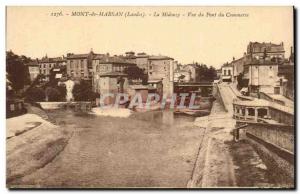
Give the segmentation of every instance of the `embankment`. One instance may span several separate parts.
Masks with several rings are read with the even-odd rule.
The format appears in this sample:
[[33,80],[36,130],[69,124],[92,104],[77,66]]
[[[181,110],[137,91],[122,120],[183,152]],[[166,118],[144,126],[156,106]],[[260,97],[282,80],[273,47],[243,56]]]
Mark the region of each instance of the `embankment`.
[[[6,120],[8,134],[11,134],[9,139],[6,140],[6,158],[7,166],[6,164],[7,171],[6,175],[7,181],[7,187],[12,188],[18,183],[18,179],[25,176],[30,174],[38,169],[42,168],[49,163],[65,148],[72,133],[70,132],[71,130],[61,128],[43,119],[39,116],[34,114],[27,114],[17,117]],[[28,125],[32,126],[33,123],[40,123],[36,127],[32,127],[28,131]]]

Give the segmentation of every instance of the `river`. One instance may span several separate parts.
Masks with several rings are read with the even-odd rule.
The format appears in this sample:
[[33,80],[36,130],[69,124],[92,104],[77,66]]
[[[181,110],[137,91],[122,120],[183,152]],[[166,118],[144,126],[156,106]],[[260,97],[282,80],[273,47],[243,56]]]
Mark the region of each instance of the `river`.
[[193,126],[194,118],[183,116],[174,116],[172,111],[160,111],[141,113],[133,113],[129,118],[118,118],[92,115],[84,113],[77,113],[70,110],[57,110],[48,112],[50,119],[55,123],[63,128],[70,130],[73,134],[64,150],[50,163],[44,167],[29,175],[24,177],[20,180],[20,184],[37,187],[76,188],[81,187],[97,188],[144,187],[186,187],[187,183],[191,177],[198,150],[204,133],[203,129]]

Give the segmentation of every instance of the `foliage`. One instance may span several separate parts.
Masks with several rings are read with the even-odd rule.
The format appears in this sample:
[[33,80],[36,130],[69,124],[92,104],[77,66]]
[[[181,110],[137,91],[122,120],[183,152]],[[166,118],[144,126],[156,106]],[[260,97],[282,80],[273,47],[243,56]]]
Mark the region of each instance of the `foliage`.
[[31,61],[31,59],[25,56],[19,56],[15,54],[11,51],[7,51],[9,52],[6,52],[6,71],[8,74],[8,79],[11,81],[12,87],[15,91],[20,90],[24,88],[24,85],[28,85],[30,82],[30,77],[28,68],[24,65],[27,63]]
[[211,66],[208,69],[207,65],[203,64],[200,64],[196,63],[195,66],[196,64],[196,68],[197,74],[196,72],[197,78],[196,76],[196,81],[212,81],[217,78],[217,72],[215,68]]
[[46,101],[60,101],[61,95],[61,94],[57,88],[49,87],[47,87],[45,91],[46,99]]
[[82,80],[79,84],[75,84],[72,91],[73,95],[75,101],[93,101],[98,97],[97,93],[93,92],[91,83],[87,81]]
[[61,85],[57,86],[57,88],[60,94],[60,99],[61,101],[65,101],[66,99],[66,92],[67,94],[66,86],[64,85]]
[[44,101],[45,99],[45,93],[43,89],[38,87],[31,87],[28,91],[27,89],[26,95],[25,97],[26,101],[35,102]]
[[145,70],[140,68],[136,66],[131,66],[127,67],[124,71],[124,73],[128,75],[128,79],[141,79],[143,83],[147,83],[148,79],[148,76],[146,72],[145,74]]

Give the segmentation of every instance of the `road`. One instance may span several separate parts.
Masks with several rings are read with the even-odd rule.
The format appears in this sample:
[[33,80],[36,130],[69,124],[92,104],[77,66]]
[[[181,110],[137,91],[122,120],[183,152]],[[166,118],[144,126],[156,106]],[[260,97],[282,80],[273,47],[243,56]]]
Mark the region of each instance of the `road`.
[[197,153],[203,134],[203,129],[193,126],[193,121],[189,118],[173,118],[173,114],[169,112],[143,113],[138,113],[126,118],[99,117],[92,115],[78,115],[71,112],[64,112],[53,112],[48,115],[61,126],[67,126],[73,130],[73,135],[64,150],[51,162],[44,167],[11,183],[20,187],[60,187],[69,188],[87,187],[91,188],[98,187],[104,188],[111,187],[186,187],[188,181],[191,177],[192,172]]
[[219,84],[220,92],[222,94],[223,100],[225,104],[226,108],[227,106],[228,113],[232,115],[233,111],[233,107],[232,102],[233,104],[233,99],[237,97],[236,96],[234,92],[232,90],[230,85],[226,83],[221,83],[223,84]]

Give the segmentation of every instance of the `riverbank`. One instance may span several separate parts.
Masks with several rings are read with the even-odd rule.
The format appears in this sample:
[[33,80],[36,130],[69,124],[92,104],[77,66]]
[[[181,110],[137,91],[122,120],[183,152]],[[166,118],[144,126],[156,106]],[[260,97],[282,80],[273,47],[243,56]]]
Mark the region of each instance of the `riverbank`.
[[13,188],[17,185],[19,179],[34,172],[50,163],[66,146],[71,135],[70,131],[69,131],[64,128],[59,127],[47,121],[41,117],[35,114],[25,114],[20,116],[6,119],[7,140],[6,141],[6,165],[7,170],[6,174],[7,182],[7,187]]
[[194,124],[205,131],[204,139],[199,139],[202,143],[198,153],[197,158],[191,179],[188,183],[187,188],[212,188],[229,187],[233,188],[237,187],[252,188],[272,188],[276,187],[281,188],[291,188],[293,182],[283,181],[278,178],[278,168],[273,165],[270,165],[269,158],[265,158],[247,139],[236,142],[233,139],[232,131],[235,127],[235,121],[232,117],[231,114],[225,111],[219,101],[215,101],[210,115],[206,117],[200,117],[196,119]]

